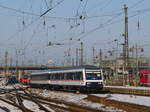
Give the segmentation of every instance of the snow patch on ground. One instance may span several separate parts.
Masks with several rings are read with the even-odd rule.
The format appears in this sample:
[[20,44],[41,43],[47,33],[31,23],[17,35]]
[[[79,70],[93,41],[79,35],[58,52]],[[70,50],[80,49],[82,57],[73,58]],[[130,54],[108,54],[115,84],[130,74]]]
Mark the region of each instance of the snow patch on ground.
[[[28,100],[24,100],[23,103],[25,106],[27,108],[35,112],[46,112],[44,110],[40,110],[38,105],[37,104],[33,102]],[[47,105],[43,104],[42,104],[42,106],[43,106],[51,112],[56,112]]]
[[0,109],[0,112],[6,112],[4,110]]
[[69,102],[84,106],[100,110],[103,110],[107,112],[115,112],[113,111],[117,112],[115,111],[120,112],[122,112],[122,110],[119,110],[112,107],[108,107],[104,105],[99,103],[95,103],[87,100],[84,98],[87,98],[87,95],[76,94],[70,93],[59,92],[55,91],[54,93],[54,91],[42,90],[44,91],[40,90],[38,91],[33,89],[33,92],[42,95],[40,96],[49,97],[55,99],[63,100]]
[[132,89],[145,90],[150,90],[150,87],[141,87],[129,86],[104,86],[107,88],[117,88],[128,89]]
[[38,112],[45,112],[41,110],[40,110],[38,105],[31,101],[27,100],[23,100],[23,103],[25,107],[33,111]]
[[94,94],[95,96],[102,97],[107,97],[107,99],[109,99],[118,101],[131,103],[140,105],[149,106],[150,108],[150,97],[143,96],[131,95],[117,94]]
[[59,104],[51,102],[48,102],[51,104],[63,107],[67,108],[67,106],[63,104]]
[[51,112],[56,112],[54,110],[48,107],[48,105],[41,105]]
[[15,107],[2,101],[0,101],[0,105],[1,107],[5,107],[9,109],[11,112],[22,112],[22,111]]

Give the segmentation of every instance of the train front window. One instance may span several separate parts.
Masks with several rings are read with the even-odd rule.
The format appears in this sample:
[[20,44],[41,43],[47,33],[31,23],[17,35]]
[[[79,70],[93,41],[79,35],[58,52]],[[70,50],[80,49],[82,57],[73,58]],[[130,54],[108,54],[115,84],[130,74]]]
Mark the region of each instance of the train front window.
[[100,80],[101,78],[101,74],[100,73],[96,73],[92,72],[90,73],[86,73],[86,80]]

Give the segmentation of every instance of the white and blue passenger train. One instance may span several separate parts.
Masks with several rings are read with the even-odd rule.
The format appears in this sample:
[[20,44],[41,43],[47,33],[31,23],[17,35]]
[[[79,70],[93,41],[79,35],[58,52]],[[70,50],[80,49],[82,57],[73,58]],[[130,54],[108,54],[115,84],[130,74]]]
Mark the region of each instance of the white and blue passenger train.
[[45,87],[51,89],[55,89],[72,90],[80,90],[78,91],[87,90],[101,90],[103,87],[103,75],[102,70],[99,69],[95,67],[91,66],[82,66],[80,67],[71,67],[67,68],[55,69],[43,71],[38,72],[34,73],[31,74],[29,80],[29,84],[34,87]]

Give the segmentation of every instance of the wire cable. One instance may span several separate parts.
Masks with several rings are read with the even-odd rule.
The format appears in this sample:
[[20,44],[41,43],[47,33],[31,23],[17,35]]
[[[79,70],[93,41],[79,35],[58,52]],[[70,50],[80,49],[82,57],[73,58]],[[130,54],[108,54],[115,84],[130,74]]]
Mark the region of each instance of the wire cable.
[[[108,20],[107,22],[105,22],[104,24],[99,25],[99,26],[85,33],[84,33],[84,35],[82,33],[75,37],[80,37],[77,39],[77,41],[80,40],[86,37],[88,35],[98,30],[110,25],[112,25],[116,23],[121,22],[122,21],[122,19],[121,20],[117,20],[117,21],[110,23],[113,19],[115,19],[115,17],[112,18]],[[129,16],[129,19],[133,18],[133,17],[136,17],[137,15],[140,15],[150,11],[149,7],[148,9],[143,10],[139,12],[139,11],[136,11],[137,13],[133,15]],[[108,24],[109,22],[110,24]],[[82,34],[83,36],[81,36]],[[81,37],[80,36],[81,36]]]
[[39,16],[41,17],[45,15],[54,8],[61,4],[64,0],[62,0],[57,3],[51,8],[50,8],[47,10],[42,14]]
[[140,0],[128,8],[130,9],[134,8],[146,0]]
[[23,49],[26,50],[24,49],[28,49],[27,48],[30,44],[38,31],[38,30],[40,26],[41,22],[40,20],[39,25],[38,23],[36,27],[33,32],[33,33],[30,38],[30,39],[27,43]]
[[[33,24],[43,16],[51,10],[46,10],[48,11],[45,12],[40,16],[32,21],[30,22],[32,23],[30,23],[23,28],[23,29],[18,31],[18,32],[15,33],[6,40],[8,41],[14,37],[16,37],[17,34],[23,31]],[[15,9],[10,8],[0,5],[0,7],[6,8],[10,10],[13,10],[18,12],[22,12],[23,15],[24,13],[24,11],[22,11]],[[53,9],[59,5],[60,3],[64,1],[65,0],[62,0],[59,2],[50,9],[52,10]],[[30,12],[29,14],[31,14]]]

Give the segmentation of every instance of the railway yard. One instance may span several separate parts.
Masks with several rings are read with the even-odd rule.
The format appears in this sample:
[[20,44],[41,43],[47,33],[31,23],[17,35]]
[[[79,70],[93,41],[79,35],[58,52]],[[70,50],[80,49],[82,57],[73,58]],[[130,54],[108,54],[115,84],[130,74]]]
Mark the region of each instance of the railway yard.
[[0,112],[150,112],[150,37],[150,32],[149,28],[150,24],[149,20],[150,16],[150,0],[0,0],[0,36]]
[[[103,90],[102,92],[98,93],[80,93],[64,91],[58,91],[50,90],[35,88],[31,88],[23,87],[23,86],[19,84],[20,85],[11,86],[7,86],[2,89],[0,89],[0,112],[150,112],[150,97],[147,95],[136,95],[132,93],[127,93],[129,94],[123,93],[123,92],[119,94],[118,92],[115,93],[113,87],[113,93],[109,91]],[[150,90],[150,88],[147,88],[147,90]],[[140,89],[136,89],[140,91],[142,90]]]
[[74,67],[62,69],[39,71],[31,74],[27,77],[21,79],[23,80],[18,81],[14,78],[0,78],[0,112],[150,112],[150,87],[142,86],[132,86],[126,85],[118,86],[112,85],[114,86],[106,85],[104,82],[102,71],[92,66],[83,66],[78,68]]

